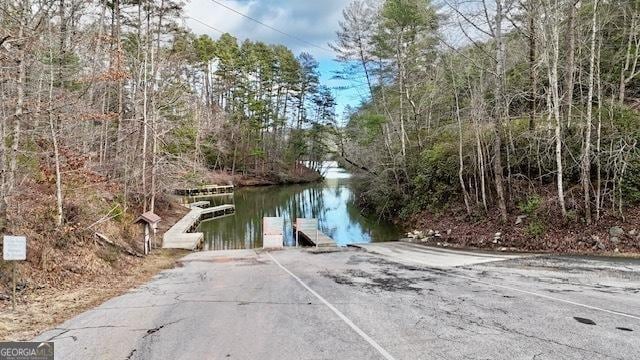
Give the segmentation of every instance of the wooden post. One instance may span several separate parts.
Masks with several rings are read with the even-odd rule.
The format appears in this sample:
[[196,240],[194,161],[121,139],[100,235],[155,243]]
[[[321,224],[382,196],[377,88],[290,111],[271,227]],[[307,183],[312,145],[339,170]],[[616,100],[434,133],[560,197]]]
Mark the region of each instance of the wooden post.
[[158,248],[157,239],[156,234],[157,236],[157,224],[154,224],[152,227],[153,233],[152,231],[153,244],[153,248]]
[[145,223],[144,230],[144,254],[147,255],[149,254],[149,235],[150,237],[149,230],[149,226],[151,226],[147,223]]
[[16,304],[16,262],[14,261],[12,261],[13,266],[12,273],[12,308],[15,312]]

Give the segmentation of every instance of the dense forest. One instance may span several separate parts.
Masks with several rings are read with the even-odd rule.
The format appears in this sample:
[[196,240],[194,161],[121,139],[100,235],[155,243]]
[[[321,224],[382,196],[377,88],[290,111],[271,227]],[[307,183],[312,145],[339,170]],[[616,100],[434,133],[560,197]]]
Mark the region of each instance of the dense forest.
[[531,237],[541,235],[548,223],[592,224],[607,216],[623,220],[640,200],[640,159],[637,146],[640,138],[640,65],[640,1],[580,1],[548,0],[516,2],[507,0],[433,3],[421,0],[388,0],[380,2],[355,1],[345,9],[337,42],[333,45],[345,67],[340,76],[364,83],[369,95],[360,108],[353,109],[343,135],[341,154],[368,171],[360,196],[361,203],[384,217],[410,219],[416,214],[464,214],[467,220],[487,218],[510,221],[523,214],[531,217],[527,230]]
[[68,0],[29,1],[17,0],[0,3],[0,56],[1,132],[4,139],[0,148],[0,228],[7,228],[7,208],[15,211],[21,198],[34,189],[43,190],[58,227],[71,219],[73,209],[66,215],[67,200],[95,184],[109,184],[117,194],[116,207],[126,210],[131,207],[154,211],[157,195],[181,182],[205,182],[204,173],[215,170],[246,174],[295,172],[298,159],[318,159],[326,151],[322,136],[335,121],[335,101],[329,88],[320,84],[317,60],[307,53],[297,55],[284,46],[237,39],[226,33],[216,40],[206,35],[196,35],[186,28],[182,2],[170,0],[145,1],[119,0],[98,1]]
[[[424,212],[465,214],[467,220],[487,218],[504,220],[524,214],[592,225],[605,216],[624,219],[640,200],[640,159],[638,154],[640,91],[640,1],[492,1],[431,3],[423,0],[357,0],[346,6],[335,43],[330,44],[343,68],[336,76],[367,92],[361,105],[350,109],[344,127],[336,119],[333,90],[319,83],[318,63],[309,53],[295,54],[284,46],[238,39],[227,33],[216,39],[192,33],[186,26],[182,2],[171,0],[138,1],[16,0],[0,3],[0,111],[2,115],[0,151],[0,228],[13,229],[12,219],[24,222],[37,205],[43,211],[33,220],[60,228],[77,222],[87,190],[106,186],[114,196],[102,196],[109,206],[84,217],[116,217],[126,209],[155,210],[159,195],[180,183],[205,183],[208,171],[236,174],[271,174],[283,178],[302,170],[298,161],[335,157],[365,173],[359,203],[382,217],[408,219]],[[545,219],[529,222],[531,235],[540,233]],[[215,24],[201,24],[215,30]]]

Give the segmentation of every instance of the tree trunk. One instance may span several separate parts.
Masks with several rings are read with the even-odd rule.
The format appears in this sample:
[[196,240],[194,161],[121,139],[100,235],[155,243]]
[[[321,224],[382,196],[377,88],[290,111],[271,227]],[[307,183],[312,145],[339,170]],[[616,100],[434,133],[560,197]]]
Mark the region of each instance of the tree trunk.
[[483,208],[486,214],[488,210],[486,188],[486,173],[484,157],[480,131],[480,116],[485,113],[482,108],[482,94],[485,90],[482,88],[474,91],[469,85],[472,97],[471,101],[472,107],[471,109],[472,113],[471,115],[474,122],[474,127],[476,147],[476,152],[478,171],[478,176],[480,179],[480,190]]
[[533,131],[535,128],[536,106],[537,90],[537,74],[535,70],[536,54],[536,41],[535,18],[534,1],[530,1],[529,18],[529,75],[531,88],[530,91],[530,100],[529,126],[529,130]]
[[117,106],[117,123],[116,136],[115,157],[119,156],[121,147],[123,122],[124,98],[123,90],[124,84],[122,73],[123,51],[122,52],[121,35],[120,0],[114,0],[114,14],[116,25],[115,29],[116,51],[115,59],[116,65],[116,70],[118,79],[117,90],[117,97],[118,101]]
[[458,95],[458,91],[454,83],[454,91],[456,110],[456,116],[458,124],[459,130],[459,168],[458,175],[466,210],[468,216],[471,216],[471,211],[470,204],[469,195],[466,188],[463,175],[464,171],[463,145],[463,133],[462,122],[460,114],[459,100]]
[[398,47],[396,51],[398,65],[398,75],[399,97],[399,116],[400,126],[401,148],[402,156],[404,161],[406,154],[406,138],[404,122],[404,82],[405,78],[403,62],[403,55],[401,50],[401,46],[403,46],[403,37],[401,32],[399,36]]
[[502,32],[503,10],[502,0],[496,0],[495,30],[496,52],[496,88],[495,90],[496,112],[494,128],[494,152],[495,156],[494,163],[494,175],[499,211],[503,222],[507,221],[507,215],[506,199],[503,182],[503,173],[501,147],[502,125],[503,118],[505,114],[504,85],[505,58],[506,56],[505,45]]
[[573,95],[574,88],[575,54],[575,30],[576,4],[578,0],[568,0],[568,13],[566,33],[566,47],[567,57],[565,67],[564,106],[565,108],[563,112],[566,119],[567,127],[571,126],[572,117]]
[[586,115],[585,132],[581,168],[582,172],[581,177],[584,196],[585,218],[587,225],[591,224],[591,208],[590,183],[591,156],[590,158],[591,142],[592,112],[593,106],[592,104],[594,88],[594,75],[596,47],[597,15],[598,0],[594,0],[594,5],[592,19],[592,30],[590,46],[589,78],[588,85],[587,106]]
[[[619,90],[618,100],[620,105],[624,104],[626,88],[626,84],[633,79],[637,75],[636,70],[639,55],[638,50],[638,41],[634,44],[634,40],[638,35],[638,14],[637,9],[634,9],[628,30],[629,32],[627,40],[627,44],[625,57],[625,61],[620,73]],[[628,76],[626,72],[630,72]],[[633,50],[635,44],[635,51]]]
[[559,37],[560,7],[557,2],[548,4],[547,12],[544,21],[546,22],[547,28],[544,33],[547,41],[547,45],[545,49],[545,59],[548,65],[547,70],[550,90],[547,99],[549,115],[549,120],[554,119],[555,123],[554,137],[555,143],[555,156],[557,179],[557,195],[562,217],[565,219],[567,214],[566,210],[563,181],[562,140],[562,133],[561,104],[562,98],[559,91],[559,78],[558,74],[559,68],[559,54],[560,50],[559,46],[560,42]]
[[[13,124],[11,143],[11,151],[9,167],[9,171],[7,179],[7,183],[8,187],[7,192],[10,193],[15,185],[15,180],[21,131],[21,124],[23,119],[25,95],[26,75],[26,66],[25,62],[26,58],[26,44],[23,43],[19,50],[17,63],[16,84],[16,103],[14,115]],[[19,35],[20,40],[24,35],[24,29],[27,25],[26,13],[20,26]],[[22,11],[27,12],[26,7]]]
[[596,57],[597,61],[596,68],[597,72],[598,110],[598,117],[596,147],[596,164],[597,168],[596,199],[596,221],[600,221],[600,211],[602,206],[601,189],[602,176],[601,161],[601,156],[602,122],[602,107],[603,97],[601,81],[600,59],[602,40],[600,37],[598,44],[598,52]]
[[[53,113],[53,99],[54,77],[53,65],[50,68],[49,94],[48,103],[48,114],[50,133],[53,146],[55,165],[56,187],[56,204],[57,206],[56,223],[59,228],[62,224],[63,220],[63,205],[62,182],[60,166],[60,160],[58,143],[57,130],[60,128],[56,126]],[[53,54],[51,43],[50,45],[49,53],[52,58]]]
[[[153,51],[151,51],[152,86],[151,88],[152,130],[152,150],[151,173],[151,190],[150,211],[154,211],[155,207],[157,187],[156,183],[157,177],[158,147],[158,113],[157,80],[159,68],[160,49],[160,40],[164,10],[164,0],[161,0],[159,11],[159,15],[157,31],[155,57]],[[207,114],[209,114],[211,110],[208,106],[207,110]],[[210,105],[209,98],[207,98],[208,105]]]

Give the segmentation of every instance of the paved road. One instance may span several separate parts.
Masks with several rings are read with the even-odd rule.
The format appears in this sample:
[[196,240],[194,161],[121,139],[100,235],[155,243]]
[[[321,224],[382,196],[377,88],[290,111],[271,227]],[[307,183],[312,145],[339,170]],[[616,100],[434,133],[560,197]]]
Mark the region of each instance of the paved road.
[[640,352],[640,262],[634,261],[571,258],[548,256],[521,257],[459,252],[398,243],[388,243],[321,253],[297,249],[272,252],[236,251],[195,253],[186,257],[179,268],[162,272],[151,282],[85,313],[41,335],[36,340],[55,340],[56,359],[499,359],[638,359]]
[[396,261],[406,262],[442,268],[477,264],[496,261],[519,258],[525,255],[514,255],[503,253],[454,250],[430,247],[402,242],[390,242],[381,244],[377,243],[357,245],[358,247],[378,254],[384,255]]

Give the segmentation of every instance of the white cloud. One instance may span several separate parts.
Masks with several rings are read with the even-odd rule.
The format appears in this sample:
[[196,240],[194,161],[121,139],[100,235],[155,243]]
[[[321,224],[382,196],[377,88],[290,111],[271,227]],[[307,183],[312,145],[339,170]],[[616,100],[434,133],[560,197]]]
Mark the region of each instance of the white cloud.
[[[239,0],[235,1],[223,0],[217,0],[228,6],[269,25],[301,39],[324,48],[328,48],[327,43],[334,40],[338,24],[342,17],[342,10],[351,0]],[[230,33],[241,41],[247,39],[274,44],[283,44],[290,48],[296,53],[303,51],[309,52],[317,58],[332,58],[332,54],[306,44],[267,28],[217,4],[210,0],[193,0],[185,7],[185,15],[202,21],[220,30]],[[188,19],[187,24],[195,33],[206,33],[216,39],[220,34],[209,28],[192,20]]]

